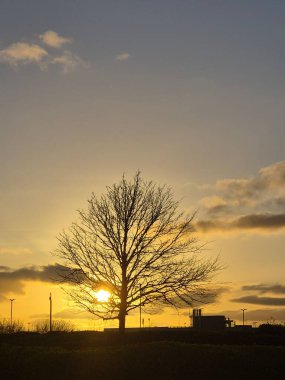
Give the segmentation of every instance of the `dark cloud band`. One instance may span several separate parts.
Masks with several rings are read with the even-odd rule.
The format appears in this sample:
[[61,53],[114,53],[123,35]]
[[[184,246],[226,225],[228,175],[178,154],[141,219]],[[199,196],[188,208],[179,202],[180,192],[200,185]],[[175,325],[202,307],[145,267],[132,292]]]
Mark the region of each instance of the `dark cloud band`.
[[272,285],[264,284],[256,284],[252,285],[247,285],[242,287],[242,290],[245,291],[256,291],[260,293],[261,294],[268,293],[281,294],[285,294],[285,287],[284,285],[276,284]]
[[233,302],[242,303],[259,305],[276,306],[285,306],[285,298],[267,297],[261,297],[254,295],[248,295],[250,296],[246,296],[237,298],[230,300]]
[[47,283],[59,283],[68,282],[68,276],[71,272],[71,269],[62,265],[56,264],[52,264],[54,265],[49,265],[37,267],[33,266],[29,267],[26,267],[14,270],[8,267],[0,266],[0,292],[1,296],[0,301],[5,299],[5,294],[11,293],[20,294],[24,294],[24,283],[27,281],[39,281]]
[[251,214],[239,217],[231,221],[218,221],[204,220],[200,221],[195,224],[195,230],[203,232],[216,231],[244,230],[260,229],[265,230],[270,230],[270,231],[278,229],[285,227],[285,214]]

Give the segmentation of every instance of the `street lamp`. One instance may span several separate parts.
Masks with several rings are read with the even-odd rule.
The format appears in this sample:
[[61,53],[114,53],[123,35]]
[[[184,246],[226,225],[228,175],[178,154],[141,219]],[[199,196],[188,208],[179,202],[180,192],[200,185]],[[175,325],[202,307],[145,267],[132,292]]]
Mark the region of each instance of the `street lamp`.
[[245,317],[244,319],[245,311],[248,310],[244,308],[240,310],[243,312],[243,325],[244,327]]
[[139,285],[135,285],[134,288],[135,288],[134,291],[135,297],[137,297],[137,290],[135,289],[138,289],[139,295],[139,318],[140,320],[139,325],[141,330],[142,326],[142,286],[140,283]]
[[52,293],[50,292],[49,300],[50,306],[50,311],[49,320],[50,330],[50,334],[52,331]]
[[140,313],[140,330],[142,326],[142,308],[141,295],[142,291],[141,290],[141,283],[139,286],[140,295],[139,293],[140,301],[139,309]]
[[13,301],[15,301],[15,299],[10,299],[10,304],[11,302],[10,309],[10,322],[12,328],[13,314]]

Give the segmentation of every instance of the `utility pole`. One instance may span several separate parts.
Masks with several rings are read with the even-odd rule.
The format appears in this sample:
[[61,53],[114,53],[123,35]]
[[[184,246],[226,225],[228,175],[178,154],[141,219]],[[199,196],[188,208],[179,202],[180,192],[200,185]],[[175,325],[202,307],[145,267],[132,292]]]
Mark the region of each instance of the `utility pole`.
[[50,291],[49,301],[50,303],[50,332],[52,332],[52,295]]
[[15,301],[15,299],[10,299],[10,324],[12,328],[13,316],[13,301]]
[[140,290],[140,296],[139,294],[140,298],[140,305],[139,309],[140,313],[140,330],[142,327],[142,309],[141,294],[141,284],[140,284],[139,288],[140,286],[139,292]]
[[245,319],[244,314],[245,316],[245,311],[248,310],[244,308],[240,310],[243,312],[243,327],[244,325]]

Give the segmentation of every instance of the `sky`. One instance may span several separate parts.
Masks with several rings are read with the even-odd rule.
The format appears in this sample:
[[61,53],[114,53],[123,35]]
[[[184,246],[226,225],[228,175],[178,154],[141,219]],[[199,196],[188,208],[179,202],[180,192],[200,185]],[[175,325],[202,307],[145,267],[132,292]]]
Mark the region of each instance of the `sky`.
[[[68,319],[85,328],[102,328],[104,322],[91,320],[85,313],[74,311],[72,305],[60,288],[49,280],[58,259],[52,254],[57,246],[57,235],[77,218],[77,210],[85,207],[92,191],[99,195],[105,191],[105,186],[118,181],[124,173],[131,178],[139,168],[145,178],[171,186],[183,209],[190,213],[198,210],[195,222],[196,233],[201,241],[208,242],[206,256],[214,257],[218,254],[225,268],[216,279],[223,288],[214,303],[203,305],[203,314],[219,313],[240,321],[242,317],[241,308],[246,308],[246,321],[285,321],[284,237],[285,217],[285,168],[284,145],[285,49],[284,0],[154,0],[101,0],[48,0],[2,0],[0,6],[0,179],[0,318],[9,318],[10,298],[14,298],[14,317],[30,323],[47,315],[49,291],[53,292],[55,317]],[[188,310],[171,310],[158,315],[144,315],[150,325],[189,325]],[[138,324],[138,314],[128,317],[128,325]]]

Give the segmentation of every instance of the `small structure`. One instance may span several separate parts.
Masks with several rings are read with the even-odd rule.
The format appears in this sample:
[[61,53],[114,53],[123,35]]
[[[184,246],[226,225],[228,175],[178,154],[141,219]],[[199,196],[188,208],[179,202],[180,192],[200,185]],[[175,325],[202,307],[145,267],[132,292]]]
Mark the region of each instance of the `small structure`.
[[228,327],[231,327],[233,321],[228,318],[227,320],[225,316],[221,315],[202,316],[202,309],[193,309],[192,320],[192,327],[196,329],[213,330],[222,330]]

